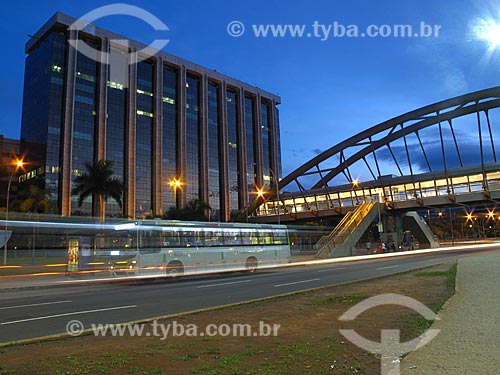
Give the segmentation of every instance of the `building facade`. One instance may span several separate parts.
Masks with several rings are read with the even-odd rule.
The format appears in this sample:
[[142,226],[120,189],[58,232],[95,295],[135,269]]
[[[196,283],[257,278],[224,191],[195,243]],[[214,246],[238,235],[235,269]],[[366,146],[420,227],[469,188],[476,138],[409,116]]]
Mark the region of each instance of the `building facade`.
[[[76,19],[57,12],[26,44],[26,62],[21,141],[22,152],[33,167],[24,180],[36,179],[43,187],[61,215],[97,215],[98,205],[89,198],[79,208],[78,197],[71,195],[74,178],[85,171],[85,163],[104,159],[112,161],[115,176],[121,179],[126,187],[121,208],[111,199],[106,205],[106,215],[130,217],[162,216],[172,207],[182,208],[189,200],[198,199],[209,204],[212,220],[228,221],[233,213],[246,207],[256,198],[255,190],[262,187],[271,192],[281,173],[278,108],[280,97],[219,73],[163,52],[148,57],[138,54],[146,45],[128,39],[126,47],[119,40],[127,39],[93,25],[81,31],[67,29]],[[180,188],[172,187],[168,181],[180,181]]]

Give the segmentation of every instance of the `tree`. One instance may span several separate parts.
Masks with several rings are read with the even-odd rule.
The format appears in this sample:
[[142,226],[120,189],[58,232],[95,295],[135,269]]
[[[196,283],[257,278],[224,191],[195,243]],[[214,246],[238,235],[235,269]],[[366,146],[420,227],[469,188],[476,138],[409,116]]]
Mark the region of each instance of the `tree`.
[[248,222],[248,208],[242,208],[244,209],[239,209],[241,210],[231,212],[231,216],[230,221],[235,222]]
[[30,185],[25,189],[21,189],[18,193],[19,207],[19,211],[40,214],[47,212],[51,206],[51,204],[47,195],[46,192],[37,185]]
[[188,202],[184,208],[180,209],[170,208],[166,215],[168,219],[177,220],[208,221],[207,211],[211,210],[210,206],[206,203],[199,199],[193,199]]
[[107,160],[100,160],[93,163],[85,163],[85,165],[87,172],[75,178],[75,186],[72,191],[72,195],[78,195],[79,197],[78,205],[81,207],[85,199],[90,196],[99,199],[100,217],[100,221],[104,223],[105,205],[106,201],[110,198],[114,199],[121,208],[122,206],[122,196],[124,189],[123,183],[117,178],[113,177],[112,162]]

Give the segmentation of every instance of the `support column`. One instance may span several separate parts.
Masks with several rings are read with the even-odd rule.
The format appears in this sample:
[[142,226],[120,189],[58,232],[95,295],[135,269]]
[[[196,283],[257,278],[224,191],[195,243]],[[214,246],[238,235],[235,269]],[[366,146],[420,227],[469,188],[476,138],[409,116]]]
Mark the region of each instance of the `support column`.
[[269,123],[270,130],[269,141],[271,145],[270,150],[270,167],[273,171],[274,175],[273,179],[275,180],[272,184],[275,188],[279,181],[278,161],[277,142],[278,137],[277,136],[277,132],[275,106],[275,100],[273,100],[269,103],[269,107],[268,111],[270,111],[269,115],[269,119],[270,125]]
[[129,85],[127,95],[128,108],[127,121],[128,125],[126,139],[127,150],[126,161],[126,173],[125,184],[126,188],[125,201],[125,212],[127,217],[135,219],[136,209],[135,205],[136,185],[135,181],[136,155],[136,99],[137,95],[136,91],[137,83],[137,60],[135,52],[135,49],[131,49],[129,56],[129,72],[128,83]]
[[153,164],[152,179],[152,186],[153,194],[152,209],[154,217],[163,217],[162,206],[162,192],[163,184],[165,184],[164,177],[162,174],[162,149],[163,139],[162,135],[163,113],[162,97],[163,91],[163,59],[157,55],[155,67],[154,94],[154,120],[152,164]]
[[[186,102],[187,104],[186,95],[186,70],[185,66],[180,66],[179,75],[178,83],[179,81],[178,100],[179,98],[178,114],[177,148],[177,178],[181,178],[180,179],[184,185],[186,182],[186,167],[187,163],[186,146]],[[175,206],[178,208],[184,207],[186,203],[186,196],[184,188],[177,189]]]
[[[107,81],[109,65],[109,40],[105,36],[101,41],[101,49],[99,53],[98,76],[98,86],[97,91],[98,95],[97,116],[97,120],[96,135],[94,160],[98,161],[106,159],[106,132],[107,98]],[[101,207],[97,198],[97,196],[93,201],[92,208],[94,217],[100,217],[101,213],[100,211]],[[104,206],[104,212],[105,210],[105,204]]]
[[[72,138],[74,118],[74,104],[77,55],[77,50],[69,43],[67,43],[67,54],[66,58],[67,62],[65,73],[65,79],[66,83],[65,88],[63,130],[63,142],[60,153],[61,157],[62,174],[60,188],[61,216],[71,216],[71,193],[72,183],[71,179],[72,173]],[[69,30],[68,38],[78,42],[78,30]]]
[[399,248],[402,244],[404,239],[403,238],[403,227],[402,214],[395,214],[394,220],[395,222],[395,229],[397,237],[396,242],[396,250],[400,249]]
[[262,129],[261,106],[261,97],[258,93],[255,99],[255,132],[254,136],[256,139],[255,145],[256,149],[256,161],[255,159],[256,167],[256,183],[259,188],[262,188],[264,184],[263,175],[263,159],[262,136]]
[[100,59],[98,77],[98,97],[97,118],[98,120],[97,125],[96,160],[102,160],[106,159],[106,128],[107,106],[107,80],[109,68],[109,46],[110,46],[108,38],[104,37],[101,43]]
[[238,135],[238,151],[239,189],[239,202],[240,208],[248,207],[248,204],[247,159],[246,161],[247,151],[245,120],[244,90],[241,86],[238,91],[238,114],[237,118],[238,124],[237,123]]
[[200,194],[200,200],[208,204],[209,200],[209,188],[208,165],[208,77],[204,74],[200,80],[201,87],[200,92],[200,120],[201,118],[199,137],[200,135],[200,152],[199,156],[200,170],[199,180]]
[[227,86],[225,82],[221,82],[219,91],[220,113],[220,121],[221,125],[219,139],[220,139],[219,146],[219,154],[221,158],[220,162],[221,168],[220,170],[221,174],[221,215],[221,221],[230,221],[229,192],[229,183],[228,168],[229,164],[228,149],[228,135],[227,112],[227,103],[226,94]]

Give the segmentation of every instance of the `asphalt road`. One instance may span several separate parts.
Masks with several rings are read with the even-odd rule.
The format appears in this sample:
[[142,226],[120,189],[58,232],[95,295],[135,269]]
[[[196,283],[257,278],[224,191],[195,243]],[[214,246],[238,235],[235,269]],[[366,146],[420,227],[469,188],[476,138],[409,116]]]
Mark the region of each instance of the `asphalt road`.
[[191,278],[164,281],[102,285],[91,285],[25,290],[6,290],[0,293],[0,343],[62,333],[66,332],[66,326],[68,322],[75,319],[81,321],[87,330],[93,324],[117,323],[150,318],[239,302],[313,288],[397,273],[453,261],[464,256],[489,252],[500,252],[500,243],[498,247],[472,250],[458,250],[398,257],[356,261],[323,265],[298,266],[258,272],[254,274],[244,274],[214,275],[209,277]]

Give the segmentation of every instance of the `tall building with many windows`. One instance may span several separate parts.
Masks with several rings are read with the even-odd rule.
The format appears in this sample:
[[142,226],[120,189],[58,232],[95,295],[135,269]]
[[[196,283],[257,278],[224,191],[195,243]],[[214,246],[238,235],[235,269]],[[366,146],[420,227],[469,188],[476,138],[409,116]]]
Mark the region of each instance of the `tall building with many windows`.
[[[26,44],[26,63],[21,140],[22,151],[32,168],[22,181],[36,180],[44,189],[61,215],[97,215],[98,204],[89,198],[79,207],[77,197],[71,195],[74,178],[85,171],[85,163],[104,159],[113,161],[114,174],[123,181],[126,187],[121,208],[111,199],[106,205],[106,215],[131,217],[162,216],[171,207],[183,207],[187,201],[197,198],[210,204],[212,220],[228,221],[233,213],[252,203],[257,187],[272,191],[281,172],[278,111],[279,97],[227,76],[163,52],[148,57],[138,53],[147,46],[129,39],[124,46],[123,37],[90,24],[83,31],[68,29],[77,19],[57,12]],[[173,180],[181,181],[179,188],[168,184]]]

